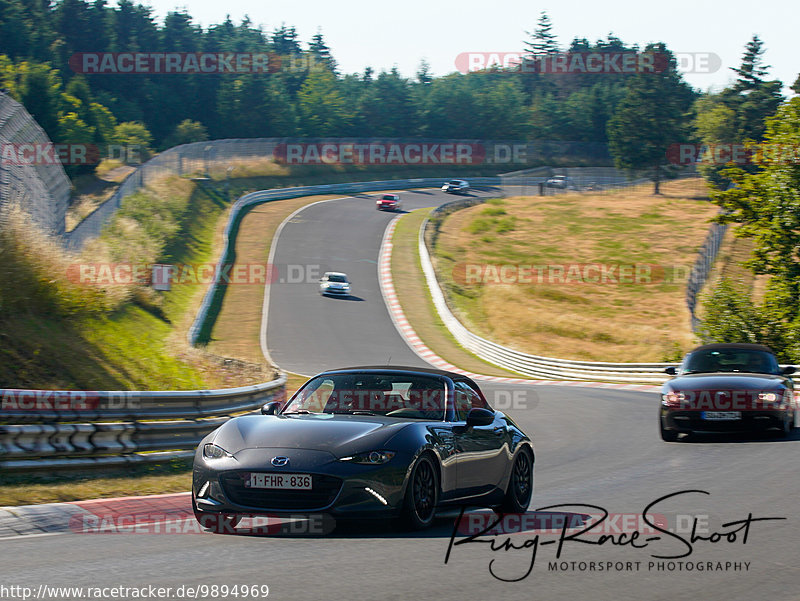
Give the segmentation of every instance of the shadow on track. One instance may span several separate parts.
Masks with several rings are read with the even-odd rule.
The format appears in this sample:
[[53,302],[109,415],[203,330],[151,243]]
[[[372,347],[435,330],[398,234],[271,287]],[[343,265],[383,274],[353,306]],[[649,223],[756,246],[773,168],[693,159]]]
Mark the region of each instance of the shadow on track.
[[[336,520],[328,515],[316,523],[323,525],[310,533],[301,522],[273,524],[266,528],[250,528],[243,522],[235,532],[227,531],[221,534],[267,539],[280,538],[347,539],[367,538],[372,539],[450,539],[454,534],[458,538],[474,535],[491,537],[513,534],[534,534],[560,532],[564,523],[569,523],[571,528],[583,527],[593,517],[583,513],[533,511],[501,517],[490,511],[478,511],[465,513],[463,522],[457,526],[458,512],[446,511],[438,514],[432,527],[419,531],[407,531],[397,519],[353,520]],[[504,521],[507,516],[511,521]]]
[[342,296],[327,295],[323,295],[322,294],[323,298],[334,299],[342,301],[348,301],[365,302],[365,299],[354,295]]
[[676,443],[691,444],[734,443],[783,443],[800,441],[800,429],[794,429],[788,436],[784,437],[775,431],[770,431],[750,433],[695,433],[681,436]]

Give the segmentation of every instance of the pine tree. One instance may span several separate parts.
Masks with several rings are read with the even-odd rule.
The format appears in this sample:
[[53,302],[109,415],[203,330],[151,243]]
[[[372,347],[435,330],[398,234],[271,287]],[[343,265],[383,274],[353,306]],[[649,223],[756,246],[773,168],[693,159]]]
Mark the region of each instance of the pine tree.
[[542,11],[538,23],[536,30],[532,33],[527,31],[526,32],[530,37],[530,41],[525,42],[525,46],[526,54],[537,55],[551,54],[558,53],[559,49],[556,37],[552,32],[552,24],[546,11]]
[[762,57],[765,51],[763,41],[755,34],[751,40],[747,43],[740,68],[731,67],[738,77],[732,91],[737,93],[746,92],[757,88],[764,83],[764,77],[770,67],[769,65],[764,65]]
[[332,56],[330,49],[326,44],[320,30],[312,37],[312,41],[309,45],[309,52],[316,64],[315,66],[323,66],[333,72],[336,72],[336,63]]

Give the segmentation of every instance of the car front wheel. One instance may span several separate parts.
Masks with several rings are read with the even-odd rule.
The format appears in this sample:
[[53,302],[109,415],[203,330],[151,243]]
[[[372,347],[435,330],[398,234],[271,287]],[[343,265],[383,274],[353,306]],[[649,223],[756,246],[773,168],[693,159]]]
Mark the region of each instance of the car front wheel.
[[673,442],[677,441],[679,434],[677,431],[665,429],[661,423],[659,425],[661,439],[666,442]]
[[413,468],[408,483],[404,502],[403,515],[405,525],[411,530],[420,530],[428,527],[433,523],[439,495],[439,486],[437,472],[430,458],[424,455],[418,459]]

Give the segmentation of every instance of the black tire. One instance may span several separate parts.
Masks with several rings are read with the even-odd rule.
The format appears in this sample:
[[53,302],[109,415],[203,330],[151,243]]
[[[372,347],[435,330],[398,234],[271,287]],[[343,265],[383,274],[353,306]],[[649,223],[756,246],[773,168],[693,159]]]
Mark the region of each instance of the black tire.
[[413,530],[420,530],[430,527],[434,520],[436,508],[439,498],[439,484],[438,473],[431,459],[426,455],[422,455],[417,461],[411,471],[406,490],[403,511],[403,521],[406,528]]
[[526,512],[531,501],[534,485],[533,460],[528,450],[521,450],[517,455],[513,464],[508,486],[503,502],[496,511],[502,514],[510,514],[508,513],[520,514]]
[[672,430],[665,429],[661,423],[659,425],[661,439],[666,442],[676,442],[679,436],[679,432]]
[[794,425],[794,416],[787,412],[787,416],[782,425],[782,428],[778,432],[778,436],[781,438],[786,438],[790,436],[792,432]]

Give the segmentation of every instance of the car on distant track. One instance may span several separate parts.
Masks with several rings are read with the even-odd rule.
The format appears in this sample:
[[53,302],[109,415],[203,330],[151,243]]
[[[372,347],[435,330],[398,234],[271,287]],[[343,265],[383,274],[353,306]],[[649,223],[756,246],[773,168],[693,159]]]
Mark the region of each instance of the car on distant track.
[[446,193],[463,194],[469,191],[470,187],[468,181],[459,179],[455,179],[447,182],[442,186],[441,190]]
[[576,187],[574,181],[570,178],[564,175],[556,175],[549,178],[544,182],[546,187],[562,189],[575,189]]
[[383,194],[376,202],[376,208],[379,210],[391,210],[395,211],[400,210],[402,202],[399,195],[395,194]]
[[662,440],[675,442],[681,433],[690,434],[696,432],[736,432],[776,430],[781,436],[788,436],[795,424],[796,403],[791,375],[796,370],[791,365],[781,369],[775,356],[767,346],[752,344],[709,344],[697,348],[686,355],[678,368],[668,367],[665,372],[675,377],[662,384],[659,429]]
[[320,280],[319,289],[321,295],[344,296],[349,296],[351,293],[351,284],[346,274],[341,272],[325,272]]
[[448,506],[487,506],[500,513],[523,513],[529,507],[533,489],[534,448],[531,439],[505,414],[490,407],[477,384],[465,375],[433,369],[391,366],[345,368],[323,372],[309,380],[287,401],[267,402],[260,415],[234,417],[206,436],[198,446],[194,457],[192,503],[196,519],[210,529],[234,529],[242,516],[323,514],[337,519],[400,518],[410,530],[430,526],[438,509]]

